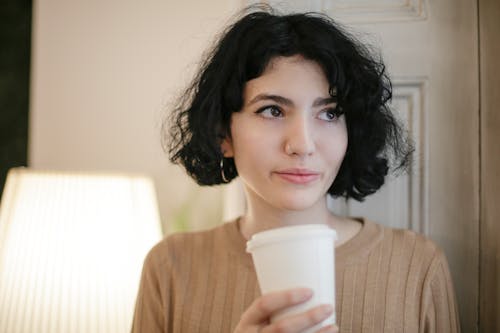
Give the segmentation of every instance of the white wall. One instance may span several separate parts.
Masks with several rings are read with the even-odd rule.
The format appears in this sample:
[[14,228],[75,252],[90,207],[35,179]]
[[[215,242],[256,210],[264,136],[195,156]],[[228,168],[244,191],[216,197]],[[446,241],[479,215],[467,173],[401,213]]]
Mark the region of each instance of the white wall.
[[[160,124],[172,99],[189,80],[204,49],[210,44],[216,34],[244,2],[236,0],[190,1],[146,0],[90,0],[41,0],[34,3],[33,39],[29,158],[29,166],[40,169],[122,171],[149,174],[155,179],[165,231],[173,230],[175,222],[186,218],[189,228],[196,229],[217,223],[221,215],[221,188],[200,188],[177,166],[172,166],[160,145]],[[199,208],[195,211],[186,208],[192,204]]]

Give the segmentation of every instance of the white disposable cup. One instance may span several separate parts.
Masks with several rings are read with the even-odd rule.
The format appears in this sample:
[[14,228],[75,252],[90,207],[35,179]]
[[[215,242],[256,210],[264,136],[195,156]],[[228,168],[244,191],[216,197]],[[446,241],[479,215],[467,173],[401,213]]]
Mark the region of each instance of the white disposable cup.
[[[270,319],[272,323],[284,317],[303,312],[321,304],[328,304],[335,305],[335,268],[334,243],[337,237],[335,230],[321,224],[312,224],[277,228],[254,234],[247,244],[247,252],[251,253],[256,271],[259,284],[262,294],[271,292],[300,287],[310,288],[313,292],[312,298],[306,302],[289,308],[279,312]],[[304,332],[314,332],[320,328],[337,322],[334,313],[319,324]]]

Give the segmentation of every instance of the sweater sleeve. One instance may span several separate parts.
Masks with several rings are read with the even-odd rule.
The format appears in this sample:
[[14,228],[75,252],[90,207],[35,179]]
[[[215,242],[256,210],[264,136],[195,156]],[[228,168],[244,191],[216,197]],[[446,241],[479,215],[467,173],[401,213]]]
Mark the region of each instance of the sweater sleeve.
[[423,323],[422,327],[424,333],[456,333],[460,332],[460,326],[457,305],[452,281],[446,258],[443,252],[438,249],[429,269],[424,289],[423,298]]
[[166,332],[165,324],[168,320],[165,315],[169,313],[164,307],[163,299],[167,296],[161,293],[166,291],[161,286],[166,283],[165,279],[169,276],[162,276],[161,261],[154,247],[145,258],[143,268],[135,309],[131,333],[153,333]]

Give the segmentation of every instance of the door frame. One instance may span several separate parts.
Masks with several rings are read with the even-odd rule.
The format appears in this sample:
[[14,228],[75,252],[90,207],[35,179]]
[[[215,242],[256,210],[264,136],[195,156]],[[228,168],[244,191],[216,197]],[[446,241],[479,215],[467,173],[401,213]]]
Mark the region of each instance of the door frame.
[[500,328],[500,207],[498,203],[500,196],[500,113],[498,109],[500,105],[500,57],[500,46],[498,42],[498,33],[500,29],[500,2],[496,0],[478,0],[479,16],[479,44],[480,106],[479,110],[480,122],[480,221],[479,244],[480,248],[479,275],[479,332],[498,332]]

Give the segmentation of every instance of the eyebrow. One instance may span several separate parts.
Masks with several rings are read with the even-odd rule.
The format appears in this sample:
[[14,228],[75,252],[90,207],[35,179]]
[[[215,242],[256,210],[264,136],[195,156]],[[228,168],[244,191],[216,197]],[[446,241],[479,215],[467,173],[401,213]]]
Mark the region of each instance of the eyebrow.
[[[289,106],[293,106],[294,104],[292,100],[285,97],[279,95],[265,94],[260,94],[256,96],[247,104],[250,105],[256,103],[260,101],[270,100],[282,105]],[[313,102],[313,106],[316,107],[322,106],[337,102],[337,100],[336,96],[330,96],[332,97],[324,98],[318,98]]]

